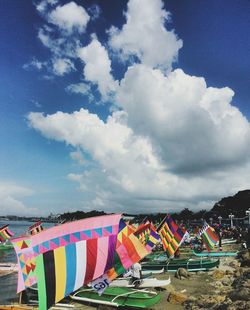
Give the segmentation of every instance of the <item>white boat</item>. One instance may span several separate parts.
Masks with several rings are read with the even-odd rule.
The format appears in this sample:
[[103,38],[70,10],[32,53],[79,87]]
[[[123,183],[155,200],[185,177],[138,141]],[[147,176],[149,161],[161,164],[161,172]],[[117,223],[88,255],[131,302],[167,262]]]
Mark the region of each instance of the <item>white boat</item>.
[[159,270],[142,270],[142,276],[146,276],[152,274],[160,274],[164,273],[164,268],[163,268]]
[[[138,288],[147,288],[160,287],[164,287],[170,284],[171,282],[170,278],[163,280],[159,280],[156,278],[147,278],[140,280],[141,282]],[[132,281],[128,278],[120,278],[122,279],[117,279],[111,282],[109,286],[112,287],[127,287],[132,288],[136,286],[136,281],[132,283],[129,281]]]
[[237,242],[237,240],[232,238],[228,239],[222,239],[222,245],[231,244],[233,244]]
[[0,263],[0,271],[6,272],[10,271],[8,272],[17,272],[18,270],[18,265],[15,263]]

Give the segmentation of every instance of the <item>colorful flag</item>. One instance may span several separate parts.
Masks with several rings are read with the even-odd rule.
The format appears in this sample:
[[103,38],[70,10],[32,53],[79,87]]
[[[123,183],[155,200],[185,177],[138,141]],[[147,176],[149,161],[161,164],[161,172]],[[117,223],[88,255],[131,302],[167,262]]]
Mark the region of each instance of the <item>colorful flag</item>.
[[152,223],[148,222],[147,223],[140,225],[134,234],[138,237],[142,244],[144,244],[148,250],[152,250],[155,245],[160,242],[160,237],[156,230],[156,229]]
[[159,234],[160,235],[164,250],[168,256],[169,257],[171,257],[175,252],[181,244],[186,237],[188,233],[183,229],[177,225],[171,217],[172,216],[168,215],[166,217],[157,230]]
[[9,239],[13,236],[15,235],[8,229],[8,226],[10,225],[6,225],[0,228],[0,242],[3,242]]
[[43,229],[41,221],[37,221],[36,223],[31,226],[30,226],[28,230],[31,235],[34,235],[40,233],[42,230],[43,232]]
[[112,267],[119,228],[120,215],[109,215],[105,216],[95,217],[73,222],[63,224],[59,226],[55,226],[32,236],[19,238],[12,241],[17,254],[19,265],[18,292],[36,283],[38,284],[39,310],[47,309],[52,305],[82,286],[99,277]]
[[128,227],[122,219],[119,226],[119,233],[117,237],[116,250],[115,248],[114,261],[112,267],[108,271],[97,280],[92,282],[92,287],[96,289],[100,295],[107,286],[110,282],[120,275],[124,273],[135,263],[139,261],[151,252],[139,241],[139,240],[134,234],[132,229],[129,226]]
[[218,242],[219,240],[219,238],[212,227],[211,227],[207,224],[205,224],[200,230],[197,235],[199,237],[201,237],[208,251],[212,250]]

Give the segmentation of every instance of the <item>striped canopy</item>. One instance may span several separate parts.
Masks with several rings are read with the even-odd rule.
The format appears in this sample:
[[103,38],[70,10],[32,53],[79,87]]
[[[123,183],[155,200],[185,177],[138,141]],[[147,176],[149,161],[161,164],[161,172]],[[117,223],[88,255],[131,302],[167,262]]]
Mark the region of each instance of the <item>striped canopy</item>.
[[113,265],[113,261],[119,227],[120,215],[106,215],[68,223],[45,230],[35,235],[12,240],[17,254],[19,265],[18,292],[36,283],[38,284],[39,309],[43,310],[48,308],[75,290],[88,283],[92,280],[99,277],[107,271]]
[[4,226],[0,228],[0,242],[3,242],[9,239],[13,236],[15,235],[10,231],[8,227],[10,225],[4,225]]

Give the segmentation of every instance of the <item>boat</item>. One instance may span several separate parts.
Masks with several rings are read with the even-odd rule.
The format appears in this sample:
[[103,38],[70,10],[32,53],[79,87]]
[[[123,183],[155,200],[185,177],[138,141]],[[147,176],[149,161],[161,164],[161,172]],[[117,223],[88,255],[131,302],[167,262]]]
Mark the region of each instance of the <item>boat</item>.
[[14,248],[12,244],[10,243],[0,243],[0,251],[12,250]]
[[[26,304],[22,304],[14,303],[10,305],[0,305],[0,310],[39,310],[38,307],[38,305]],[[59,303],[56,304],[50,308],[50,310],[54,310],[67,309],[77,308],[75,305]]]
[[194,251],[193,254],[198,257],[236,257],[238,254],[238,252],[229,252],[225,251],[217,252],[210,252],[206,251],[200,252],[199,253]]
[[72,295],[70,295],[70,298],[78,302],[88,302],[92,303],[112,306],[119,307],[119,306],[137,308],[149,308],[151,307],[160,301],[160,295],[155,292],[147,290],[141,290],[129,288],[121,287],[107,287],[104,292],[100,296],[93,288],[85,288],[80,290],[76,292]]
[[0,271],[5,272],[17,272],[18,270],[18,265],[15,263],[0,263]]
[[211,269],[215,267],[218,267],[220,262],[219,259],[206,258],[206,259],[201,258],[199,259],[173,259],[167,260],[164,262],[156,262],[152,261],[146,262],[142,262],[142,269],[145,270],[151,270],[151,269],[155,270],[164,268],[164,271],[174,272],[178,270],[178,268],[184,268],[188,270],[189,271],[206,271]]
[[164,268],[157,270],[149,270],[151,271],[147,270],[142,270],[142,276],[145,276],[155,274],[153,275],[157,274],[161,274],[164,273]]
[[222,239],[222,245],[233,244],[234,244],[238,241],[235,239],[231,238],[229,239]]
[[[159,280],[156,278],[146,278],[139,281],[141,281],[141,282],[137,288],[144,288],[163,287],[169,285],[171,282],[170,278],[169,278],[165,280]],[[136,282],[139,280],[137,280],[132,283],[129,282],[132,281],[128,278],[121,278],[112,281],[109,286],[112,287],[128,287],[133,288],[131,287],[136,287]]]

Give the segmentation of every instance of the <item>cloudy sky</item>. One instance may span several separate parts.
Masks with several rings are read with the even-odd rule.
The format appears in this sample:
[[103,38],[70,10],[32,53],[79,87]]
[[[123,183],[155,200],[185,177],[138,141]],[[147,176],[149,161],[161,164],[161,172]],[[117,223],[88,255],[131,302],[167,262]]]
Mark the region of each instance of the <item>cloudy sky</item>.
[[249,106],[250,66],[249,52],[250,48],[250,2],[246,0],[208,1],[186,0],[118,0],[114,1],[88,0],[63,1],[55,0],[12,1],[0,0],[1,19],[0,32],[0,101],[1,105],[0,122],[0,214],[46,215],[52,212],[103,210],[107,212],[127,212],[134,213],[179,211],[186,207],[193,210],[210,209],[216,201],[237,191],[250,188],[250,110]]

